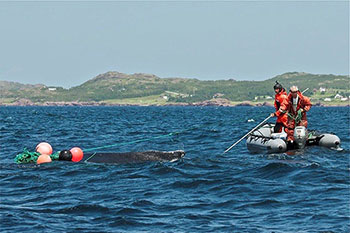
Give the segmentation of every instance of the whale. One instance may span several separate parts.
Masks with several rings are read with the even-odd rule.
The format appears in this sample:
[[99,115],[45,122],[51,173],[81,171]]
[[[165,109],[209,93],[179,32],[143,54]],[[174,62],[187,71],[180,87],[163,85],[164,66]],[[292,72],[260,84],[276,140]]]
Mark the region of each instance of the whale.
[[85,160],[83,161],[90,163],[118,164],[136,163],[153,162],[157,161],[162,162],[173,162],[179,160],[185,156],[185,152],[182,150],[178,150],[174,151],[154,151],[132,152],[124,152],[120,153],[110,152],[98,152],[86,154],[84,156]]

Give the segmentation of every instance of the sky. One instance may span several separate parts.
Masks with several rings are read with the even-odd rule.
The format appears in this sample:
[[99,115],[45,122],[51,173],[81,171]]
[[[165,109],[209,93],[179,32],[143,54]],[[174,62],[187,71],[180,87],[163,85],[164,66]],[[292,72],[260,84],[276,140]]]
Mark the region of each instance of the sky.
[[68,88],[79,85],[102,73],[113,71],[130,74],[137,73],[149,73],[164,78],[171,77],[194,78],[205,80],[234,79],[239,80],[265,80],[286,72],[306,72],[316,74],[349,75],[349,1],[222,1],[218,2],[198,1],[184,2],[178,1],[96,2],[92,1],[72,2],[31,2],[27,1],[15,2],[0,1],[0,80],[12,81],[28,84],[41,84]]

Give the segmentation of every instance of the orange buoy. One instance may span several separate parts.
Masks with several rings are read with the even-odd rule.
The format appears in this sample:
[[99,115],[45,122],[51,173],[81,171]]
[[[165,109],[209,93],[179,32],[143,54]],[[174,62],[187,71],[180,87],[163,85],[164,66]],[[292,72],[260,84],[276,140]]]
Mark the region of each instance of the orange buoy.
[[70,151],[72,155],[72,161],[75,162],[79,162],[83,157],[83,152],[79,147],[75,147],[70,150]]
[[49,163],[53,161],[52,160],[50,156],[46,154],[42,154],[38,157],[37,162],[37,164],[45,163]]
[[43,142],[39,143],[36,147],[36,151],[40,153],[40,154],[44,154],[48,155],[52,154],[52,148],[50,144],[46,142]]

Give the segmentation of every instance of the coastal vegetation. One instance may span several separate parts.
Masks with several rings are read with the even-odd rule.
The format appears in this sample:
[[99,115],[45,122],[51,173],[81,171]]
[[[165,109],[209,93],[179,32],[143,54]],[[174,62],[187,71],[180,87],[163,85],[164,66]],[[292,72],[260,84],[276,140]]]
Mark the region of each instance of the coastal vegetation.
[[47,86],[40,84],[33,85],[4,81],[0,81],[0,104],[7,105],[47,105],[55,103],[61,103],[74,102],[78,104],[91,102],[97,104],[114,105],[112,104],[153,105],[184,104],[194,104],[206,101],[214,105],[216,101],[225,105],[233,105],[247,101],[254,104],[273,103],[273,90],[272,88],[276,80],[280,83],[287,89],[292,85],[296,85],[302,90],[309,88],[305,95],[309,96],[314,104],[339,105],[347,105],[349,102],[350,89],[349,84],[349,76],[339,75],[330,75],[313,74],[298,72],[290,72],[262,81],[239,81],[232,79],[226,80],[204,81],[196,79],[178,78],[161,78],[155,75],[139,73],[130,75],[117,72],[109,72],[99,75],[78,86],[67,89],[60,87]]

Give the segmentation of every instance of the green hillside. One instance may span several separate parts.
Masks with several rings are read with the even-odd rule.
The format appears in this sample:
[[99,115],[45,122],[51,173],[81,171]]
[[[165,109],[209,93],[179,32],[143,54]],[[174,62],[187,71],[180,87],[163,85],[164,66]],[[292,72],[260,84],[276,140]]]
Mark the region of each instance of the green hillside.
[[107,72],[96,77],[78,86],[69,89],[65,89],[61,87],[49,87],[42,85],[26,85],[12,82],[0,81],[0,102],[5,103],[15,102],[19,99],[26,99],[35,103],[51,102],[72,101],[83,102],[92,101],[110,103],[128,103],[128,99],[133,103],[137,103],[147,99],[146,104],[152,104],[152,102],[160,104],[175,103],[191,103],[208,100],[214,97],[223,98],[228,100],[237,102],[242,101],[262,101],[269,100],[269,96],[273,97],[273,85],[277,79],[287,90],[292,85],[297,85],[300,90],[309,89],[306,93],[314,102],[322,101],[327,97],[332,98],[337,94],[348,97],[350,95],[349,76],[323,75],[318,75],[305,73],[295,72],[286,73],[263,81],[241,81],[229,80],[203,81],[196,79],[174,78],[161,78],[151,74],[134,74],[130,75],[116,72]]

